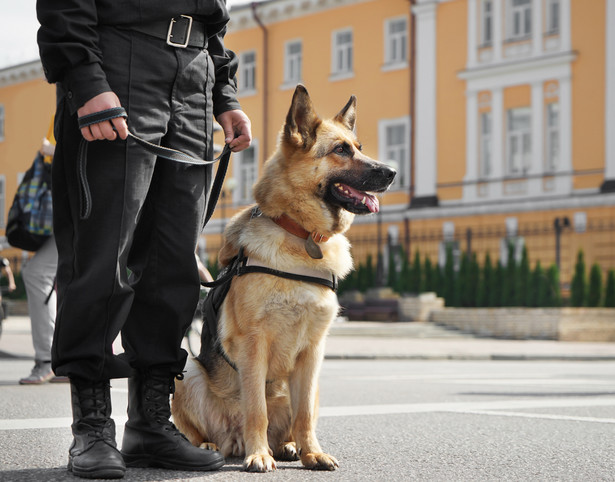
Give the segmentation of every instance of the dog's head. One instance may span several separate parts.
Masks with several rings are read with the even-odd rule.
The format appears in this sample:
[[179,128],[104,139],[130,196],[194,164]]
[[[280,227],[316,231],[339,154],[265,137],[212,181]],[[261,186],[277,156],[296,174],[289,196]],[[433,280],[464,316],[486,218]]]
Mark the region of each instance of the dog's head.
[[[320,119],[304,86],[298,85],[295,91],[285,124],[280,134],[278,152],[267,162],[264,175],[254,188],[255,198],[267,214],[275,216],[282,212],[270,212],[282,209],[310,231],[339,232],[348,228],[354,214],[366,214],[379,212],[379,201],[375,194],[385,192],[397,175],[394,169],[365,155],[354,131],[356,119],[356,97],[352,97],[333,119]],[[315,225],[328,220],[326,227]],[[277,208],[270,203],[274,198]]]

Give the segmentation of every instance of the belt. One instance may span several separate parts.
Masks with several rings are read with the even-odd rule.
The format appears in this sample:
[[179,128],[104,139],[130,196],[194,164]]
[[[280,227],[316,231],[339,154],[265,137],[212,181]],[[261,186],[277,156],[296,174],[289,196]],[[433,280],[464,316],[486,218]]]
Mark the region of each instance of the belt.
[[168,20],[159,21],[120,27],[149,35],[166,41],[168,45],[178,48],[194,47],[203,48],[207,47],[208,41],[206,25],[202,22],[194,20],[191,16],[181,15]]

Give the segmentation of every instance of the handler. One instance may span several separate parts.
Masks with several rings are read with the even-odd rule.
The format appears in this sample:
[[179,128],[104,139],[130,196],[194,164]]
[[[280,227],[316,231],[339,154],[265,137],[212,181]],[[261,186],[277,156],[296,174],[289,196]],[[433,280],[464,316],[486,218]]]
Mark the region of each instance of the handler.
[[[182,470],[215,470],[225,463],[220,453],[194,448],[170,421],[169,395],[174,392],[174,380],[183,370],[187,355],[180,347],[185,330],[191,322],[199,295],[199,277],[194,253],[211,182],[212,167],[188,166],[153,156],[127,137],[127,129],[151,142],[180,150],[196,158],[213,158],[213,116],[223,128],[226,142],[235,153],[248,147],[251,141],[250,123],[236,99],[236,56],[224,47],[223,38],[229,17],[224,0],[147,0],[37,0],[37,13],[41,27],[37,36],[46,80],[57,84],[56,149],[53,168],[54,230],[58,248],[58,310],[51,361],[56,374],[70,377],[74,440],[69,450],[68,470],[85,478],[121,478],[127,467],[160,467]],[[121,453],[116,448],[114,423],[111,417],[110,378],[129,377],[128,415]],[[129,117],[112,119],[79,129],[78,117],[124,106]],[[79,162],[79,147],[82,135],[88,142],[87,163]],[[121,331],[124,354],[113,355],[112,343]]]

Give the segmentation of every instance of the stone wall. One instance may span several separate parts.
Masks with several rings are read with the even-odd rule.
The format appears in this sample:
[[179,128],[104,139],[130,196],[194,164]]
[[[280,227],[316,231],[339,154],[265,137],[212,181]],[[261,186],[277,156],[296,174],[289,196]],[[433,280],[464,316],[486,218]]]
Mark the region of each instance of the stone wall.
[[615,342],[615,309],[607,308],[446,308],[432,311],[430,315],[430,321],[452,328],[480,336],[515,339],[547,339],[565,341],[578,341]]

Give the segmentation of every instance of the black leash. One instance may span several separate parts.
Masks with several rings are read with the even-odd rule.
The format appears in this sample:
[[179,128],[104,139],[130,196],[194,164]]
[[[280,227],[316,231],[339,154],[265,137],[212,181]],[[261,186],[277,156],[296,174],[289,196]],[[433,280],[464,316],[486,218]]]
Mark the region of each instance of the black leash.
[[[129,131],[128,136],[151,153],[163,158],[177,162],[193,165],[209,165],[220,162],[211,190],[210,197],[207,207],[204,225],[208,222],[212,215],[218,200],[222,187],[223,181],[229,165],[231,152],[230,147],[226,143],[220,156],[210,161],[193,157],[183,152],[154,144],[139,137]],[[81,208],[80,219],[88,219],[91,213],[92,200],[86,173],[88,141],[82,138],[79,150],[79,165]],[[123,107],[116,107],[77,118],[80,129],[97,123],[120,117],[127,118],[127,113]]]

